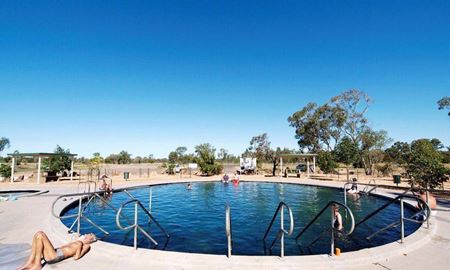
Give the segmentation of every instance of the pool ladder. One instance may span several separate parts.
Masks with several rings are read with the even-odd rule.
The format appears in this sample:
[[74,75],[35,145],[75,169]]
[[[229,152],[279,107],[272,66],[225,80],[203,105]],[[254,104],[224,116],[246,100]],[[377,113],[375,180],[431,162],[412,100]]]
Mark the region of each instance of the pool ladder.
[[[431,214],[431,210],[429,206],[425,201],[420,198],[413,195],[405,194],[411,190],[406,190],[405,192],[397,196],[386,203],[377,209],[360,220],[355,226],[356,228],[363,224],[379,213],[390,205],[400,200],[400,216],[399,220],[394,222],[371,234],[365,239],[369,240],[380,233],[394,227],[400,226],[400,235],[401,243],[405,242],[404,241],[404,225],[405,221],[421,224],[428,222]],[[418,211],[410,217],[404,217],[404,199],[415,201],[424,208]],[[414,219],[421,215],[425,218],[422,220]]]
[[[283,202],[280,202],[268,227],[263,238],[265,244],[265,241],[279,213],[280,215],[280,228],[277,234],[277,235],[272,242],[269,248],[271,251],[277,242],[279,239],[280,243],[280,256],[284,258],[284,245],[285,235],[292,235],[294,228],[294,221],[293,214],[291,209],[288,205]],[[289,226],[289,230],[284,229],[284,211],[285,207],[287,209],[289,217],[290,222]]]
[[[98,198],[104,203],[116,212],[118,210],[100,195],[106,193],[103,191],[93,192],[89,192],[77,193],[62,195],[56,198],[52,205],[52,215],[56,218],[61,220],[71,218],[76,218],[69,228],[68,232],[73,232],[74,225],[78,225],[76,231],[79,236],[80,234],[81,221],[84,220],[93,226],[97,228],[102,232],[107,235],[110,233],[108,232],[99,225],[90,219],[84,214],[87,208],[94,198]],[[55,212],[55,206],[58,201],[64,198],[69,198],[72,197],[77,197],[78,203],[78,210],[76,214],[67,215],[63,216],[57,215]],[[83,200],[87,200],[86,204],[82,204]]]
[[[159,243],[138,224],[138,207],[140,207],[143,211],[154,223],[161,231],[165,235],[167,239],[171,237],[167,232],[157,221],[147,209],[143,205],[138,199],[132,199],[123,203],[120,207],[116,215],[116,224],[119,229],[123,230],[127,230],[134,229],[134,243],[133,245],[135,249],[137,249],[138,231],[139,231],[151,241],[155,246]],[[120,219],[124,207],[127,205],[134,203],[134,222],[130,225],[125,227],[121,225]]]

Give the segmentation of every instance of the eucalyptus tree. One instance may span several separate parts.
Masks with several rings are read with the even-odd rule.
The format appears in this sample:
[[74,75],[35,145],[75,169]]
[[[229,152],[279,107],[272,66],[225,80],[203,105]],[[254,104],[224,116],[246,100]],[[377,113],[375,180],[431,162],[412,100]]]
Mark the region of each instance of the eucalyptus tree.
[[339,108],[331,106],[327,103],[323,105],[319,106],[315,103],[309,103],[304,107],[287,118],[290,126],[295,128],[295,137],[298,141],[298,144],[301,150],[305,150],[316,152],[323,150],[331,151],[333,147],[338,141],[341,135],[341,130],[343,122]]
[[359,151],[357,146],[351,138],[347,136],[344,136],[336,146],[335,150],[335,154],[337,158],[337,161],[344,163],[346,165],[347,177],[347,182],[349,179],[349,169],[350,165],[357,161],[358,157],[358,151]]
[[2,137],[0,139],[0,152],[1,152],[10,146],[10,140],[8,138]]
[[438,104],[438,109],[441,110],[449,110],[448,114],[450,117],[450,97],[447,96],[442,98],[437,102]]
[[384,159],[384,149],[392,140],[388,135],[385,130],[375,131],[370,128],[366,128],[362,133],[360,137],[361,139],[361,144],[359,154],[364,167],[366,175],[372,175],[374,170],[374,165],[380,162]]

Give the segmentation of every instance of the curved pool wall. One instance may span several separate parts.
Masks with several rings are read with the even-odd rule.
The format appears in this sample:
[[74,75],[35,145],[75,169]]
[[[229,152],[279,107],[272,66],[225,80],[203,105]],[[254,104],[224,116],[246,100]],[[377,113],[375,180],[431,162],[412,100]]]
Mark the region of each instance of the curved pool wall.
[[[227,254],[227,245],[225,231],[225,204],[229,204],[231,208],[233,241],[233,255],[266,255],[271,254],[262,239],[279,202],[283,201],[292,208],[295,221],[295,229],[292,236],[286,237],[285,246],[285,255],[326,254],[330,252],[330,237],[327,233],[312,247],[306,249],[305,244],[309,243],[330,224],[330,214],[325,214],[314,224],[306,235],[297,244],[294,238],[319,211],[331,200],[343,202],[343,190],[337,188],[268,182],[242,182],[238,185],[225,185],[219,182],[193,182],[191,191],[186,188],[186,184],[165,184],[131,189],[130,193],[141,201],[144,205],[148,207],[150,188],[152,189],[152,213],[159,223],[167,230],[171,237],[168,241],[153,223],[148,223],[148,219],[142,211],[139,212],[139,224],[148,231],[160,244],[155,247],[142,233],[138,234],[140,248],[160,249],[173,251],[212,254]],[[391,205],[366,223],[357,228],[350,237],[337,239],[335,246],[346,252],[383,245],[398,240],[400,236],[399,230],[391,229],[368,241],[365,237],[387,225],[398,220],[400,211],[398,203]],[[133,232],[118,229],[115,222],[115,212],[99,200],[90,203],[86,210],[85,215],[108,231],[111,235],[104,235],[99,230],[83,221],[80,229],[82,233],[94,232],[104,241],[129,246],[133,246]],[[389,199],[378,196],[362,196],[359,200],[348,196],[348,205],[352,210],[356,222],[385,203]],[[107,199],[116,208],[131,198],[120,190]],[[62,215],[68,215],[78,212],[76,201],[64,209]],[[405,223],[405,236],[413,233],[420,225],[412,223]],[[276,234],[279,223],[278,217],[266,242],[268,246]],[[124,213],[132,220],[134,208],[132,204],[124,209]],[[409,205],[405,210],[405,215],[409,216],[414,213]],[[63,223],[67,226],[72,225],[73,219],[64,219]],[[279,255],[279,244],[271,251],[275,255]],[[126,227],[126,220],[122,218],[122,222]]]
[[3,190],[1,191],[0,192],[0,197],[12,197],[16,199],[19,198],[26,197],[35,196],[49,192],[49,190],[43,190],[45,191],[37,190]]

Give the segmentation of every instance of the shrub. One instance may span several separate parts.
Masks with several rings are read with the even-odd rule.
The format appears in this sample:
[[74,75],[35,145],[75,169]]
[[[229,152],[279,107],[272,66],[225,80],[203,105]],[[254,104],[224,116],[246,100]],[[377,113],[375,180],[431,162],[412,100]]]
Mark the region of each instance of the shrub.
[[334,156],[332,152],[322,151],[318,153],[317,162],[320,169],[326,174],[334,172],[338,165],[334,159]]
[[0,164],[0,176],[3,177],[7,178],[11,177],[11,166],[10,166],[6,164]]

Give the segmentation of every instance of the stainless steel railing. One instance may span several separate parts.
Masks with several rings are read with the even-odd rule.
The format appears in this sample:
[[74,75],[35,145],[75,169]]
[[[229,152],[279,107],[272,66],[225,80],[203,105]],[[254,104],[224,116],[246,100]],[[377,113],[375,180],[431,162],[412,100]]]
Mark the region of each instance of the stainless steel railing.
[[[64,219],[72,218],[76,217],[75,221],[72,224],[69,228],[69,232],[73,231],[73,227],[77,224],[77,229],[76,231],[79,236],[80,234],[81,220],[85,220],[93,226],[97,228],[105,234],[109,234],[107,231],[83,214],[86,210],[88,205],[91,203],[94,198],[99,198],[108,205],[114,209],[114,207],[106,201],[103,197],[98,194],[104,194],[104,190],[100,192],[89,192],[77,193],[62,195],[56,198],[52,205],[52,215],[56,218],[63,220]],[[78,197],[78,209],[77,214],[68,215],[62,216],[55,214],[55,206],[58,201],[64,198],[68,198],[69,197]],[[83,205],[83,200],[87,200],[87,203]]]
[[334,211],[332,207],[331,208],[331,220],[330,227],[327,228],[320,233],[317,238],[308,244],[307,247],[314,245],[325,233],[331,231],[330,250],[330,255],[333,256],[334,254],[334,244],[335,240],[334,233],[337,232],[342,234],[348,237],[354,230],[355,226],[355,222],[353,214],[349,207],[346,206],[346,205],[336,201],[330,201],[307,225],[303,230],[299,232],[295,239],[297,243],[299,239],[314,223],[330,206],[334,206],[340,205],[345,209],[346,213],[350,217],[351,223],[350,229],[346,232],[343,230],[337,230],[334,226]]
[[231,216],[231,212],[230,207],[227,203],[225,210],[225,225],[227,241],[227,255],[229,259],[231,257],[232,245],[232,235]]
[[[270,250],[273,250],[272,249],[278,240],[280,240],[280,256],[284,258],[284,241],[285,235],[292,235],[294,228],[294,221],[293,214],[291,209],[288,205],[283,202],[280,202],[270,223],[263,238],[264,242],[265,241],[276,218],[279,212],[280,214],[280,229],[278,232],[276,237],[272,242],[270,246]],[[289,230],[287,231],[284,227],[284,209],[285,207],[288,211],[290,222]]]
[[[83,193],[90,193],[91,191],[91,185],[93,185],[94,186],[92,192],[98,191],[97,190],[97,182],[90,180],[86,180],[88,181],[79,181],[78,183],[77,192],[80,193],[80,185],[83,185]],[[87,192],[86,190],[87,187]]]
[[[363,193],[367,195],[371,193],[372,191],[376,191],[376,190],[378,187],[374,181],[374,184],[371,184],[372,179],[368,184],[360,183],[355,183],[359,186],[364,186]],[[344,190],[344,204],[347,205],[347,187],[354,184],[351,182],[348,183],[345,183],[343,188]]]
[[[134,248],[137,249],[138,234],[138,230],[151,241],[154,245],[158,245],[158,242],[138,224],[138,206],[143,210],[146,215],[150,218],[165,235],[168,239],[170,236],[166,231],[156,220],[152,215],[142,204],[138,199],[132,199],[122,204],[118,211],[116,215],[116,224],[118,228],[122,230],[126,230],[133,229],[134,231]],[[125,206],[134,202],[134,223],[126,227],[123,227],[120,221],[120,216],[122,215],[122,211]]]
[[[431,214],[431,210],[429,206],[425,201],[418,197],[413,195],[405,194],[410,190],[408,190],[403,193],[397,196],[386,203],[359,221],[355,226],[355,228],[359,226],[369,220],[374,216],[379,213],[390,205],[400,200],[400,216],[399,220],[394,222],[379,230],[367,237],[368,240],[372,238],[382,232],[393,227],[400,225],[400,231],[401,243],[405,242],[404,241],[404,225],[405,221],[421,224],[428,222]],[[415,214],[410,217],[404,217],[404,199],[409,199],[417,202],[422,209],[419,209]],[[419,216],[423,217],[419,220]]]

